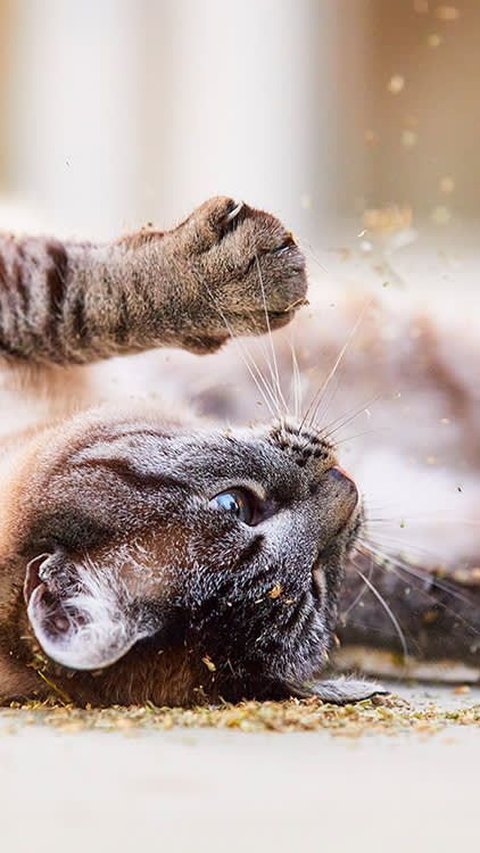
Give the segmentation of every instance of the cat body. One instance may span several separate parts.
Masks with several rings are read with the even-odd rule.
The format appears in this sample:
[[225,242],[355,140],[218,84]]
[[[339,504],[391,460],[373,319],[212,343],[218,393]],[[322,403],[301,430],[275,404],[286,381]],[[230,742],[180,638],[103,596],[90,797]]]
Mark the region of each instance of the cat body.
[[[204,372],[211,356],[230,336],[268,332],[286,324],[306,298],[305,259],[289,232],[272,216],[224,198],[210,200],[171,232],[144,231],[105,246],[5,237],[0,245],[0,345],[10,377],[34,390],[23,421],[5,428],[0,459],[3,507],[0,523],[0,698],[4,701],[49,695],[53,689],[77,702],[101,705],[151,701],[157,704],[187,704],[207,700],[317,695],[336,702],[365,698],[378,690],[364,681],[321,679],[333,648],[338,620],[346,646],[394,648],[398,638],[380,610],[366,608],[364,620],[343,618],[365,577],[371,584],[372,554],[360,545],[365,534],[365,508],[353,479],[339,464],[331,422],[319,426],[315,411],[288,416],[278,373],[286,359],[287,341],[279,342],[269,381],[246,359],[254,383],[223,392],[221,370],[232,376],[232,348],[218,368],[216,394],[196,388],[201,418],[154,400],[126,402],[123,384],[115,395],[123,401],[89,408],[100,397],[85,370],[90,361],[169,345],[205,355],[205,359],[187,359],[187,369]],[[445,603],[445,586],[436,591],[432,573],[425,570],[420,584],[429,583],[429,603],[418,612],[418,584],[410,600],[411,633],[422,626],[416,645],[419,657],[432,658],[435,644],[425,633],[422,612]],[[379,353],[372,321],[363,329],[364,358],[376,358],[385,376],[402,369],[403,349]],[[315,371],[344,343],[345,331],[328,326],[304,357]],[[369,455],[369,474],[398,477],[405,461],[401,442],[396,458]],[[459,552],[470,580],[476,548],[463,540],[447,563],[457,569]],[[434,347],[424,367],[426,394],[446,385],[433,377]],[[168,362],[164,393],[178,382],[185,367]],[[259,401],[272,417],[251,428],[240,424],[254,419]],[[464,632],[450,657],[465,658],[470,635]],[[398,575],[383,575],[377,590],[398,582]],[[476,450],[464,442],[464,461],[476,459]],[[357,391],[369,371],[357,365]],[[53,393],[53,418],[41,413]],[[450,438],[450,456],[454,463],[459,441]],[[140,385],[139,367],[133,366],[133,385]],[[476,504],[476,480],[467,498]],[[452,405],[458,405],[458,389],[452,388]]]

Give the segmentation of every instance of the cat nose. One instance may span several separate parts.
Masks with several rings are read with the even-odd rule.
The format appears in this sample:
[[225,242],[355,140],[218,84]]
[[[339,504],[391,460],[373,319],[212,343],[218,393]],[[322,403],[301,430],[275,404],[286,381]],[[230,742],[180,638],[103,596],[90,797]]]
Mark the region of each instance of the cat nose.
[[359,493],[356,485],[349,473],[339,466],[335,466],[328,470],[327,475],[335,484],[338,484],[337,488],[340,490],[340,496],[343,501],[349,505],[351,513],[356,508],[359,498]]

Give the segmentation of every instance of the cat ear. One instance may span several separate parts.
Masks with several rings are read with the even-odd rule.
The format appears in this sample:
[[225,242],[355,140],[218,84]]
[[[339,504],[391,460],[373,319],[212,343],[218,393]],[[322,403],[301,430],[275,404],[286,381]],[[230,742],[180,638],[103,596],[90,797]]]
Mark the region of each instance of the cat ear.
[[105,569],[86,558],[79,560],[70,559],[63,551],[59,550],[52,554],[41,554],[28,564],[24,588],[28,617],[35,636],[45,653],[56,662],[68,668],[79,670],[95,670],[111,665],[124,656],[136,642],[152,633],[152,626],[147,624],[140,611],[129,599],[125,585],[115,578],[115,573]]
[[350,677],[340,676],[338,678],[301,685],[289,684],[293,695],[299,698],[309,698],[316,697],[325,702],[340,705],[354,703],[381,695],[388,695],[389,691],[374,682]]

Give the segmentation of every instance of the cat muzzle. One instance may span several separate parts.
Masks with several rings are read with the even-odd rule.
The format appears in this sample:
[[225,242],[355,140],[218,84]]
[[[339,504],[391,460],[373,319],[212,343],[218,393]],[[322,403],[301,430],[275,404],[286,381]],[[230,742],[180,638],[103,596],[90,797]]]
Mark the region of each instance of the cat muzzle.
[[347,520],[353,514],[359,503],[359,491],[352,477],[344,469],[339,466],[334,466],[328,470],[325,476],[329,478],[333,486],[335,499],[338,500],[342,515],[347,515]]

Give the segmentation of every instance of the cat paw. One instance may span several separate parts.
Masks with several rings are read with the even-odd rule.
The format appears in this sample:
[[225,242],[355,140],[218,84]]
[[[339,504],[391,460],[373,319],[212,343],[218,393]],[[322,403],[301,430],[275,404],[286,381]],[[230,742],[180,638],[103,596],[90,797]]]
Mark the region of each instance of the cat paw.
[[310,698],[315,697],[325,702],[339,705],[352,704],[379,696],[388,695],[388,691],[376,682],[348,677],[340,676],[336,678],[304,685],[290,685],[291,693],[299,698]]
[[205,202],[173,233],[177,239],[181,238],[184,254],[189,257],[195,280],[195,315],[190,334],[186,337],[184,345],[197,351],[211,351],[229,337],[248,334],[257,334],[286,325],[305,301],[307,286],[304,257],[290,232],[272,215],[229,198],[219,197]]

